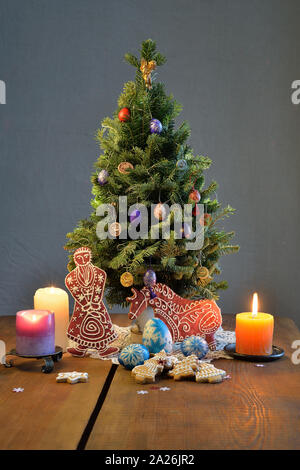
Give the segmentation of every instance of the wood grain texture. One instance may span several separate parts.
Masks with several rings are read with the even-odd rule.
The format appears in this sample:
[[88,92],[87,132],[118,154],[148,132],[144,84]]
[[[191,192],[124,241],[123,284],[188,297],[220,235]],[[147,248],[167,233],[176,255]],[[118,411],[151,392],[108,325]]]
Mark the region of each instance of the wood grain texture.
[[[42,374],[41,369],[42,361],[19,358],[13,358],[14,366],[10,370],[0,365],[0,449],[76,449],[78,443],[97,401],[111,366],[111,361],[102,361],[89,358],[75,358],[66,353],[61,361],[55,364],[54,371],[49,374]],[[8,352],[15,344],[15,317],[0,317],[0,338],[5,340]],[[89,382],[71,385],[66,383],[55,383],[56,373],[73,370],[89,372]],[[13,387],[24,387],[24,393],[12,393]]]
[[[87,449],[202,449],[300,449],[300,366],[293,365],[290,359],[292,353],[291,344],[296,339],[300,339],[300,333],[292,320],[276,317],[275,322],[275,331],[274,344],[283,347],[286,352],[286,357],[271,363],[265,363],[263,367],[257,367],[252,363],[235,360],[220,360],[215,362],[216,367],[225,369],[232,377],[220,384],[199,384],[192,382],[175,382],[167,378],[158,380],[156,385],[171,387],[170,391],[153,390],[150,385],[137,385],[129,372],[119,365],[107,396],[87,444]],[[234,316],[224,315],[224,329],[234,329]],[[138,395],[137,390],[148,390],[148,394]]]

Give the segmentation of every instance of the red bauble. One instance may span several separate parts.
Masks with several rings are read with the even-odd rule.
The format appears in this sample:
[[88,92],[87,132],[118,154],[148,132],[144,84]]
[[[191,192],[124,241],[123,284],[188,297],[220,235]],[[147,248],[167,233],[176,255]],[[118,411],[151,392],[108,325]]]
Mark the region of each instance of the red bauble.
[[201,226],[205,226],[209,225],[212,219],[212,218],[211,214],[205,213],[200,217],[200,224]]
[[125,122],[129,120],[131,114],[129,109],[125,107],[126,108],[122,108],[119,112],[118,117],[121,122]]
[[197,203],[193,209],[192,214],[194,216],[199,216],[200,214],[200,210],[198,205]]
[[193,189],[189,195],[189,197],[192,201],[196,202],[196,203],[200,201],[201,197],[201,196],[198,190],[194,189]]

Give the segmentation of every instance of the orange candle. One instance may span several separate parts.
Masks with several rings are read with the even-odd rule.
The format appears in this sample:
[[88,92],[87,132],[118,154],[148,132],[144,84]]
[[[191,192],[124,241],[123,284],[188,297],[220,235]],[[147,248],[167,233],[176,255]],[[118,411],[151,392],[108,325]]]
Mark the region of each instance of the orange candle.
[[236,314],[236,352],[241,354],[254,355],[268,355],[272,353],[274,318],[272,315],[265,313],[257,312],[258,306],[257,294],[255,293],[253,297],[253,307],[252,312],[247,312]]

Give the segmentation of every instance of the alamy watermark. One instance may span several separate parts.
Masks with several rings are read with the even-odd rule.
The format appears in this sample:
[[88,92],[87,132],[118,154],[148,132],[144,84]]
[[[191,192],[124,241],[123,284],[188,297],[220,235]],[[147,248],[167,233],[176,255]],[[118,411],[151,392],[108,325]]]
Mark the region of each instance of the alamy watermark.
[[292,349],[295,349],[291,357],[291,360],[293,364],[298,365],[300,364],[300,340],[294,340],[291,346]]
[[6,104],[6,85],[4,81],[2,80],[0,80],[0,104]]
[[291,100],[294,105],[296,105],[300,104],[300,80],[294,80],[292,83],[291,87],[293,91],[291,95]]
[[[114,205],[110,204],[100,204],[97,208],[96,215],[103,218],[97,223],[96,232],[99,239],[103,240],[108,238],[113,239],[117,237],[124,240],[129,238],[133,240],[142,239],[170,239],[171,235],[171,226],[174,233],[174,239],[186,239],[186,250],[199,250],[203,247],[204,237],[204,204],[197,204],[197,217],[193,216],[193,204],[185,204],[183,207],[178,204],[169,205],[164,203],[157,213],[157,205],[153,204],[149,208],[140,203],[133,204],[128,209],[127,200],[127,196],[119,196],[118,215]],[[193,219],[195,222],[195,230],[193,230]],[[131,222],[128,225],[128,216]]]

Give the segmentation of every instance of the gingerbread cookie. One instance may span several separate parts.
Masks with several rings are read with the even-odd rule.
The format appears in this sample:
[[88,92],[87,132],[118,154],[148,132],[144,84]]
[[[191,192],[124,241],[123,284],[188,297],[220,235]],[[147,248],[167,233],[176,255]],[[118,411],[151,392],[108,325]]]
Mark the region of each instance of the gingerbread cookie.
[[132,369],[132,374],[135,378],[136,382],[141,383],[151,383],[155,382],[156,376],[161,374],[165,368],[168,370],[173,368],[179,360],[174,356],[170,356],[163,350],[144,362],[144,364],[137,366]]
[[88,373],[84,372],[80,372],[72,371],[74,372],[69,372],[59,373],[56,378],[56,382],[60,383],[61,382],[67,382],[71,384],[73,384],[79,382],[87,382],[88,380]]
[[173,369],[169,371],[168,375],[174,379],[175,380],[187,379],[194,378],[195,376],[195,371],[199,371],[199,363],[198,358],[194,355],[192,355],[187,357],[181,361],[177,363]]
[[160,363],[155,358],[151,358],[151,359],[146,360],[143,365],[141,365],[137,366],[132,369],[132,375],[134,376],[137,383],[150,383],[155,382],[156,375],[157,375],[161,374],[164,368],[164,365]]
[[174,367],[179,361],[177,357],[172,355],[168,355],[165,351],[166,350],[163,350],[158,353],[155,354],[153,358],[154,359],[160,363],[163,364],[164,368],[164,369],[169,370],[174,368]]
[[200,367],[195,376],[196,380],[196,382],[201,383],[205,382],[212,383],[217,383],[222,382],[223,379],[226,374],[225,370],[215,368],[213,364],[207,363],[200,363]]

